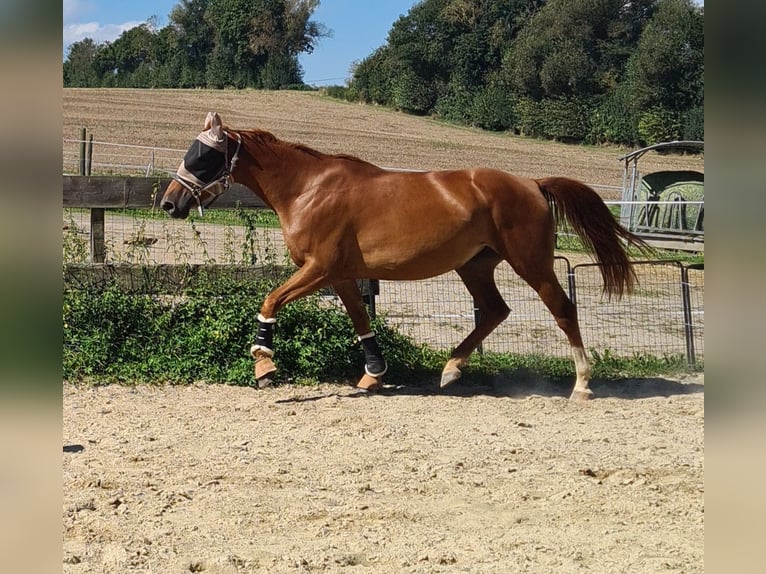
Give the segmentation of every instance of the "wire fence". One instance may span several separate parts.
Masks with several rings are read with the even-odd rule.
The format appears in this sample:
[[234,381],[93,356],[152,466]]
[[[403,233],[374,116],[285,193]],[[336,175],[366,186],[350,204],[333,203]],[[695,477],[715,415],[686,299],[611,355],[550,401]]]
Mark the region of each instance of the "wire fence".
[[127,175],[141,175],[148,176],[161,174],[170,175],[175,173],[184,155],[186,150],[149,146],[144,146],[78,139],[63,139],[62,170],[64,174],[75,174],[80,173],[80,166],[82,158],[81,147],[87,144],[90,148],[87,173],[94,172],[104,174]]

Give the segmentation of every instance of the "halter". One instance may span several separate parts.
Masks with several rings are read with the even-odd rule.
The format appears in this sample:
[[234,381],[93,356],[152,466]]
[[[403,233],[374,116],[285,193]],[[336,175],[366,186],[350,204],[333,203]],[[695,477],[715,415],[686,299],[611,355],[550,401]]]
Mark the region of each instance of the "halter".
[[[209,206],[221,195],[229,189],[233,171],[236,165],[241,145],[241,137],[239,133],[236,134],[237,140],[237,147],[229,163],[228,160],[228,144],[229,132],[223,131],[227,138],[224,153],[224,161],[223,170],[219,177],[208,183],[201,186],[192,183],[184,179],[176,173],[172,178],[191,193],[197,204],[198,210],[200,217],[204,217],[204,208]],[[212,198],[203,208],[202,199],[202,193],[218,184],[222,184],[223,190],[217,193],[211,192]]]

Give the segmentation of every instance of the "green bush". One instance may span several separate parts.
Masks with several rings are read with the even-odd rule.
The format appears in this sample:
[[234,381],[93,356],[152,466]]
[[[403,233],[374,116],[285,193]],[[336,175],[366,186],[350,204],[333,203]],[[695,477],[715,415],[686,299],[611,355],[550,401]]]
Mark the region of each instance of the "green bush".
[[642,142],[647,145],[652,145],[663,142],[677,140],[681,138],[682,134],[682,126],[681,117],[678,112],[664,108],[656,107],[642,114],[638,123],[638,133]]
[[613,92],[609,94],[591,110],[589,122],[590,130],[586,138],[586,142],[592,144],[615,143],[632,146],[640,142],[637,129],[638,120],[631,104],[627,89],[619,88]]
[[590,130],[590,119],[592,104],[588,99],[580,97],[559,97],[543,100],[543,114],[546,119],[546,127],[547,131],[544,135],[556,140],[570,142],[581,142],[585,140]]
[[[257,334],[257,317],[263,297],[276,285],[273,281],[250,282],[219,280],[175,296],[162,296],[124,293],[116,287],[64,291],[63,301],[63,377],[69,381],[145,383],[188,383],[196,381],[249,385],[254,384],[253,363],[248,351]],[[275,361],[279,369],[277,379],[302,382],[354,381],[363,373],[363,354],[345,310],[337,301],[315,295],[290,303],[280,311],[274,337]],[[389,365],[387,380],[396,384],[435,383],[449,354],[414,342],[387,324],[386,318],[379,316],[372,325]],[[501,372],[532,371],[549,378],[573,376],[572,360],[568,358],[487,353],[473,356],[469,365],[470,379],[478,381]],[[595,377],[647,376],[683,371],[687,368],[683,357],[617,357],[606,351],[601,354],[593,351]]]
[[417,73],[409,68],[403,68],[395,75],[392,85],[392,103],[395,108],[399,110],[418,115],[423,115],[429,112],[433,106],[436,100],[435,90],[425,79],[420,77]]
[[[201,380],[246,385],[253,384],[253,363],[248,351],[257,334],[257,318],[263,298],[276,284],[268,281],[246,283],[221,280],[173,297],[125,293],[116,288],[65,291],[63,301],[63,377],[69,380],[102,380],[106,382],[161,382],[186,383]],[[275,360],[282,376],[298,380],[326,380],[353,379],[361,375],[363,364],[363,354],[349,319],[342,306],[316,295],[290,303],[280,311],[274,337]],[[430,367],[438,368],[437,356],[390,329],[379,318],[374,326],[394,376],[407,379]]]
[[470,123],[471,117],[471,110],[474,98],[474,94],[463,86],[450,83],[446,87],[438,97],[434,106],[434,113],[437,117],[446,121],[461,124],[466,124]]
[[509,90],[501,86],[492,85],[478,92],[473,100],[471,108],[471,122],[479,128],[494,131],[503,131],[513,127],[515,122],[514,111],[514,102]]
[[142,363],[147,352],[158,338],[158,328],[164,324],[163,310],[149,296],[130,296],[112,287],[104,291],[68,291],[63,294],[63,374],[65,378],[76,378],[99,375],[121,379],[121,374],[126,373],[126,366]]
[[516,103],[515,110],[519,131],[524,135],[570,142],[579,142],[585,140],[590,132],[590,119],[592,104],[584,98],[570,97],[559,97],[535,101],[529,98],[522,98]]
[[325,87],[320,90],[324,95],[337,99],[343,100],[347,100],[351,101],[350,93],[349,92],[349,88],[343,86],[335,85]]
[[698,106],[686,111],[683,118],[683,138],[689,140],[704,141],[704,107]]
[[522,135],[532,137],[542,137],[545,132],[545,120],[542,111],[541,103],[528,97],[518,99],[514,109],[514,114],[516,118],[516,126],[518,130]]

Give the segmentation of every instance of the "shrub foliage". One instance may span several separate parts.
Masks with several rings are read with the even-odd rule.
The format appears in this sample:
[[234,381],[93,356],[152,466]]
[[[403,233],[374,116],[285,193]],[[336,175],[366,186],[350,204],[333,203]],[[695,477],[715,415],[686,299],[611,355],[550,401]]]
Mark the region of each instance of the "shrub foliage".
[[[259,282],[218,281],[175,296],[125,293],[114,285],[104,289],[65,290],[63,298],[63,375],[65,379],[113,382],[156,382],[187,383],[201,380],[246,385],[253,383],[253,363],[248,351],[257,334],[257,317],[262,299],[276,284],[266,280]],[[316,295],[292,303],[280,311],[274,342],[276,360],[281,372],[298,381],[355,379],[362,373],[363,355],[345,310],[331,299]],[[395,377],[407,380],[439,364],[438,353],[413,343],[378,319],[373,324]]]
[[[200,381],[248,386],[254,384],[253,363],[248,350],[257,333],[257,316],[262,299],[277,284],[270,280],[252,282],[217,280],[176,295],[131,294],[114,287],[65,290],[63,297],[63,376],[65,380],[95,383],[161,383],[182,384]],[[280,311],[274,338],[275,357],[281,382],[355,381],[363,371],[363,355],[349,319],[342,306],[331,298],[315,295],[291,303]],[[372,323],[389,365],[387,379],[402,384],[436,382],[448,354],[416,343],[386,323],[385,317],[379,317]],[[471,362],[470,377],[479,384],[491,382],[498,374],[529,370],[553,378],[574,376],[571,359],[503,354],[477,355]],[[683,371],[687,368],[683,357],[642,357],[619,359],[606,352],[601,354],[594,353],[594,375],[599,376],[640,376]]]

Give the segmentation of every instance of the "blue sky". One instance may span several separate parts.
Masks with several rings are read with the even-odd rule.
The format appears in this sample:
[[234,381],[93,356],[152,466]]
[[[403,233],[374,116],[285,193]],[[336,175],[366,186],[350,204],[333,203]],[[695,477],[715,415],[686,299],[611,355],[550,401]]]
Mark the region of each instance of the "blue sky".
[[[401,15],[405,15],[418,0],[322,0],[312,18],[333,31],[333,37],[321,39],[313,54],[299,56],[306,83],[319,85],[340,84],[348,77],[351,64],[368,56],[377,48],[385,43],[387,35],[394,21]],[[179,0],[63,0],[63,49],[73,43],[88,36],[98,42],[115,40],[125,30],[141,24],[152,16],[157,16],[159,27],[167,25],[170,12]]]
[[[333,32],[332,38],[323,38],[313,53],[301,55],[299,59],[304,71],[304,82],[316,85],[341,84],[348,77],[351,64],[368,56],[377,48],[384,44],[389,30],[400,15],[405,15],[418,0],[322,0],[312,19],[322,23]],[[72,43],[89,37],[98,42],[115,40],[125,30],[141,24],[156,15],[160,27],[167,25],[170,12],[179,0],[63,0],[63,50]],[[704,0],[695,0],[697,4],[704,5]]]

